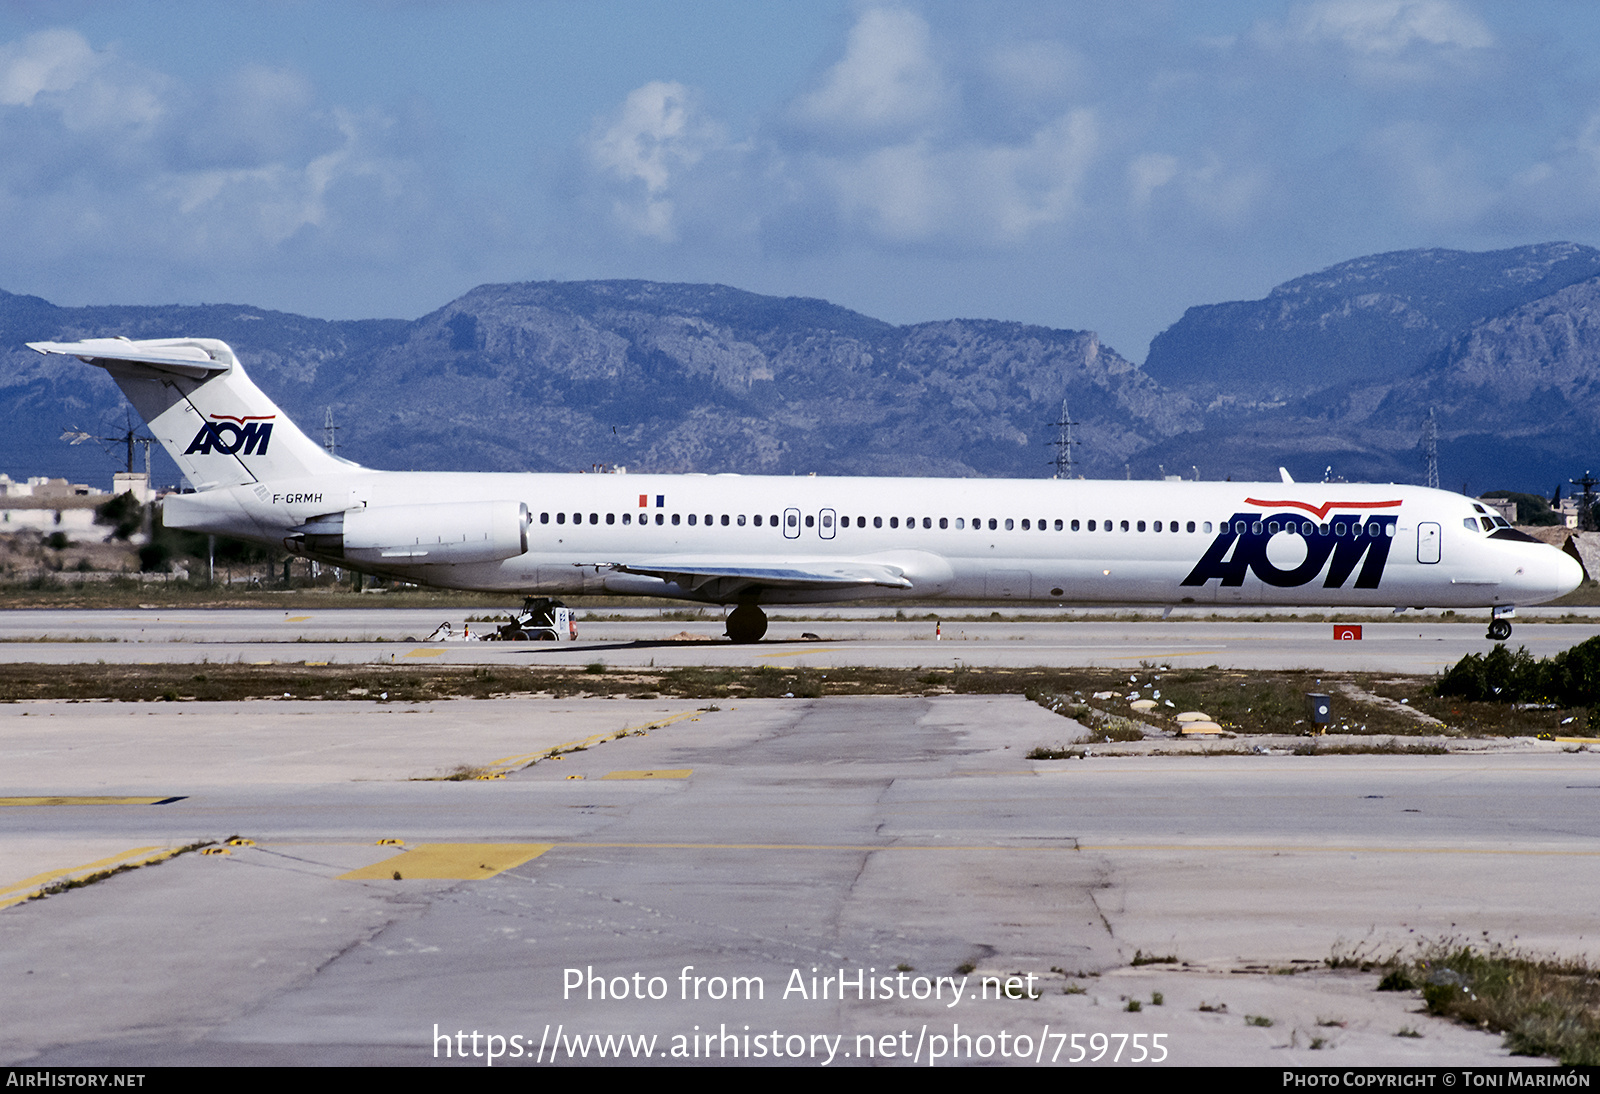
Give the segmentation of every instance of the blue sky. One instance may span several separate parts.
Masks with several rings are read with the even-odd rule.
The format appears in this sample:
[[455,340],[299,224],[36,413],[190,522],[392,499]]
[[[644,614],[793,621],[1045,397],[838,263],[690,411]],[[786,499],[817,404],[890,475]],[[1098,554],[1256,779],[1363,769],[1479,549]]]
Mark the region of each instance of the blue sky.
[[417,316],[488,280],[623,278],[719,282],[768,294],[819,296],[893,322],[976,316],[1092,330],[1139,362],[1151,338],[1193,304],[1258,297],[1280,281],[1365,253],[1428,246],[1480,250],[1557,239],[1600,245],[1600,4],[1411,0],[1205,3],[863,2],[750,3],[578,2],[159,3],[0,2],[0,287],[65,303],[241,302],[331,318]]

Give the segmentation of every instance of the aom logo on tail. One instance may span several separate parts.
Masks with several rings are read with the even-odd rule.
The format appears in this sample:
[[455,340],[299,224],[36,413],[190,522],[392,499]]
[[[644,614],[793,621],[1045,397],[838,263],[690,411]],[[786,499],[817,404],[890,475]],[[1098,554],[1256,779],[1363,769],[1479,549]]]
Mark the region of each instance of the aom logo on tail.
[[[1328,514],[1335,509],[1398,509],[1401,500],[1374,502],[1328,502],[1318,506],[1294,500],[1265,500],[1246,498],[1247,505],[1290,508],[1300,512],[1238,512],[1224,525],[1208,550],[1181,584],[1198,587],[1215,578],[1223,586],[1241,586],[1249,571],[1266,585],[1278,587],[1302,587],[1325,573],[1323,588],[1341,588],[1354,572],[1354,588],[1371,589],[1379,586],[1393,539],[1397,515]],[[1303,545],[1275,550],[1276,562],[1268,553],[1269,542],[1278,534],[1298,538]]]
[[276,415],[248,416],[237,416],[211,414],[212,421],[202,425],[183,455],[219,453],[225,454],[266,455]]

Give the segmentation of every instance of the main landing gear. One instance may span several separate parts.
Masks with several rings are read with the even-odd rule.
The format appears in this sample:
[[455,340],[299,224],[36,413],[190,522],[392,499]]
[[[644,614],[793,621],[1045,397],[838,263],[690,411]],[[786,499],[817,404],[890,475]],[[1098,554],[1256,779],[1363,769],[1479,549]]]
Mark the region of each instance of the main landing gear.
[[764,612],[755,604],[740,604],[726,617],[726,635],[733,643],[757,643],[767,631],[768,621]]
[[1512,627],[1509,617],[1514,608],[1494,608],[1486,636],[1489,640],[1500,642],[1507,640],[1512,635]]

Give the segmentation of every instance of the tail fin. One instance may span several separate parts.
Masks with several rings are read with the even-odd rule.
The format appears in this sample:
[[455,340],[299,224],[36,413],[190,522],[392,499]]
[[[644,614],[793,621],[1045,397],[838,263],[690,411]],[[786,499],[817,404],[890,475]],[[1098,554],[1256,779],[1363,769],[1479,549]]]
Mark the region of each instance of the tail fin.
[[133,341],[125,338],[104,338],[72,343],[30,342],[29,347],[41,353],[72,355],[107,370],[197,491],[348,470],[353,466],[314,443],[248,378],[228,344],[215,339],[189,338]]

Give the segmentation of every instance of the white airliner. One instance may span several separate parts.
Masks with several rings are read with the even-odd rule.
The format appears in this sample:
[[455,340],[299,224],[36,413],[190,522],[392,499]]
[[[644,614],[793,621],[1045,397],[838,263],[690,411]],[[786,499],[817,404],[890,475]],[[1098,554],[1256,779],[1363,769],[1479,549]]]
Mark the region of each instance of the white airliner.
[[757,642],[767,630],[762,604],[905,598],[1173,605],[1234,604],[1490,608],[1490,638],[1508,638],[1514,605],[1547,602],[1577,587],[1585,573],[1575,558],[1522,534],[1469,498],[1410,485],[1330,484],[1185,482],[383,472],[337,458],[306,436],[248,378],[230,347],[216,339],[108,340],[29,344],[40,353],[75,356],[110,373],[196,490],[164,500],[166,526],[250,539],[352,569],[438,587],[524,593],[645,595],[731,605],[726,634],[736,642]]

